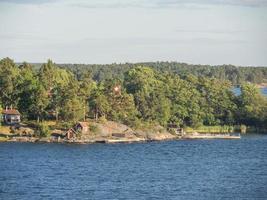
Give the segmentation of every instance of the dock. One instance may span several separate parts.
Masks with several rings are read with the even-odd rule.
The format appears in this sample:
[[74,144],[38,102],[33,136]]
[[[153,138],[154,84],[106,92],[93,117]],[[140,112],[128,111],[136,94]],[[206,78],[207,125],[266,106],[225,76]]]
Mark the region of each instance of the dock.
[[191,134],[186,134],[181,138],[186,139],[241,139],[241,135],[239,134],[226,134],[218,133],[214,134],[206,133],[193,133]]

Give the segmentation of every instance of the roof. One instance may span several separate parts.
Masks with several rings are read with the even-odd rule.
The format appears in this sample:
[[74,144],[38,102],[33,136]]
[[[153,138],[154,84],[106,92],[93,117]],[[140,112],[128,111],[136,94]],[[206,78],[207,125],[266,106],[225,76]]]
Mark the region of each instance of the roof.
[[78,122],[79,126],[80,124],[82,128],[83,126],[83,128],[88,127],[88,122]]
[[2,110],[2,114],[11,115],[20,115],[19,111],[15,109],[9,109],[7,110]]

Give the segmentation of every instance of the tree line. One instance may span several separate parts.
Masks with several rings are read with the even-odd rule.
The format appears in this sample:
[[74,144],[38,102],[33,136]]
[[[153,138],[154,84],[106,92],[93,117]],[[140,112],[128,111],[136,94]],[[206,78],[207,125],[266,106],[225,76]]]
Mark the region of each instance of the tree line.
[[18,109],[22,114],[24,119],[40,121],[48,119],[53,119],[59,121],[73,122],[90,118],[111,120],[123,123],[132,126],[138,126],[143,123],[156,123],[165,126],[169,124],[175,124],[185,128],[185,126],[196,127],[202,125],[226,125],[243,124],[251,126],[266,127],[267,121],[267,100],[253,84],[246,83],[242,82],[241,95],[237,96],[233,94],[231,81],[213,77],[209,77],[187,73],[180,75],[167,70],[156,69],[143,65],[130,67],[123,71],[123,76],[110,76],[108,75],[104,78],[94,79],[94,73],[90,68],[76,71],[75,67],[70,69],[54,63],[50,60],[38,67],[25,62],[17,65],[11,58],[3,58],[0,62],[0,104],[3,108],[12,106]]
[[[90,70],[92,73],[92,78],[97,81],[100,81],[108,79],[115,78],[124,79],[125,72],[126,72],[133,68],[140,66],[146,66],[163,73],[166,72],[176,74],[181,77],[185,77],[191,74],[199,77],[200,76],[212,78],[216,78],[222,80],[229,80],[232,84],[237,85],[241,84],[244,82],[249,82],[258,84],[261,83],[267,83],[267,67],[240,67],[232,65],[222,65],[218,66],[202,65],[195,65],[183,63],[173,62],[147,62],[145,63],[140,63],[108,64],[104,65],[82,64],[60,64],[59,66],[70,70],[79,78],[81,74],[85,71]],[[35,64],[36,67],[40,66],[40,64]]]

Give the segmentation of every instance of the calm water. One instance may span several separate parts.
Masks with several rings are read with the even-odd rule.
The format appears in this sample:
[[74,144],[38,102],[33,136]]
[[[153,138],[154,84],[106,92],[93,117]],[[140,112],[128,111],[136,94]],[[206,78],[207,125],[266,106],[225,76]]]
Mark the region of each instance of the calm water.
[[54,144],[0,143],[0,199],[103,199],[206,199],[267,199],[267,136],[254,135],[238,140],[190,140],[136,144],[101,144],[79,145]]
[[[234,90],[233,91],[236,95],[240,95],[241,93],[241,92],[240,88],[236,87],[232,89]],[[267,96],[267,87],[263,88],[260,89],[260,90],[263,95]]]

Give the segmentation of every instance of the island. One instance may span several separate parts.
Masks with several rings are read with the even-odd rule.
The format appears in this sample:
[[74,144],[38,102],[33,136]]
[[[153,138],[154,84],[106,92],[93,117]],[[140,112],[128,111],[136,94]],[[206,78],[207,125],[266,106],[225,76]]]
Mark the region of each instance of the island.
[[[170,63],[119,65],[91,66],[58,65],[51,60],[44,64],[15,63],[11,58],[2,58],[0,62],[0,100],[1,114],[0,141],[62,142],[75,143],[91,143],[98,142],[105,143],[128,142],[135,142],[182,139],[240,139],[240,133],[251,132],[266,132],[267,126],[267,99],[260,91],[258,85],[263,85],[267,82],[266,69],[259,67],[252,68],[228,66],[215,67],[207,66],[193,66]],[[231,78],[230,72],[235,73],[234,68],[239,74],[236,79]],[[235,85],[239,86],[241,94],[236,94],[233,89]],[[263,73],[259,81],[255,78],[258,73]],[[224,73],[228,76],[218,76],[217,72]],[[114,73],[118,69],[123,70],[123,77],[120,72]],[[206,70],[215,70],[208,75]],[[251,76],[247,76],[248,72],[251,72]]]

